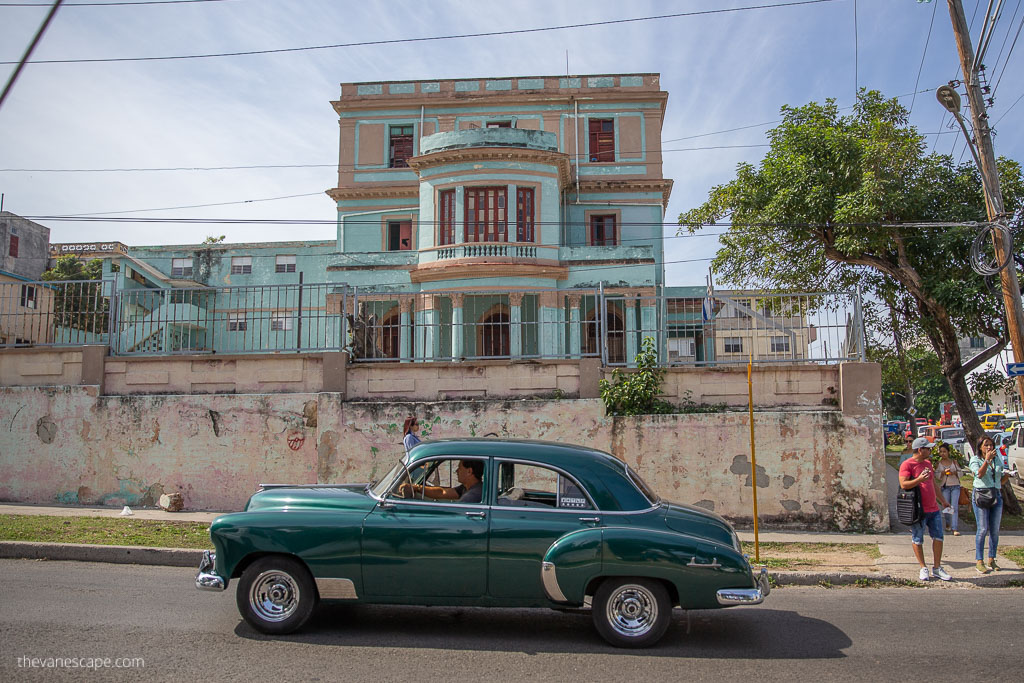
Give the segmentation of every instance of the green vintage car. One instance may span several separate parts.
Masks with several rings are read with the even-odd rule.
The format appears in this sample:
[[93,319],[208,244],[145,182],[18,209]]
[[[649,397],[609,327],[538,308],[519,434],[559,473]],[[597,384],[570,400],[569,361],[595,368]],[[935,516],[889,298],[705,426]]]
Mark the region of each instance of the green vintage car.
[[537,441],[489,439],[427,441],[413,448],[386,476],[371,484],[287,486],[265,485],[250,498],[244,511],[217,517],[209,530],[215,551],[205,553],[195,584],[202,590],[224,591],[231,579],[238,579],[236,602],[242,617],[258,631],[280,635],[302,627],[320,600],[418,605],[573,608],[591,605],[594,626],[613,646],[642,647],[656,643],[668,628],[673,607],[700,609],[759,604],[770,591],[765,569],[755,573],[742,553],[739,539],[728,521],[704,509],[662,501],[628,466],[608,453],[584,447]]

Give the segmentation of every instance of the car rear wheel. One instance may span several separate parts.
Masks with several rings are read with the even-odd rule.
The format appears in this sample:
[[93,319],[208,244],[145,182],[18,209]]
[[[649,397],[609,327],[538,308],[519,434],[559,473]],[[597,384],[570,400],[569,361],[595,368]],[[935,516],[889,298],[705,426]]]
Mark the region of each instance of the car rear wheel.
[[616,647],[635,648],[647,647],[657,642],[665,634],[671,619],[672,606],[667,590],[661,582],[650,579],[622,577],[606,579],[598,588],[593,599],[592,616],[596,630],[605,640]]
[[317,592],[311,576],[303,564],[292,558],[277,556],[263,557],[250,565],[243,573],[236,592],[236,602],[241,616],[256,630],[269,634],[287,634],[301,628],[311,615],[318,600]]

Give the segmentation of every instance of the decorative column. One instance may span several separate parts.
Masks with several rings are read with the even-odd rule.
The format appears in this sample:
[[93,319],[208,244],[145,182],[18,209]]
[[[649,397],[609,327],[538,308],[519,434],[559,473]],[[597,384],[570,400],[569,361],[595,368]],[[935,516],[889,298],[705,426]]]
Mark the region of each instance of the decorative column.
[[558,292],[552,291],[539,293],[537,298],[539,309],[538,315],[539,331],[539,351],[542,357],[550,357],[560,354],[559,336],[559,327],[560,317],[559,302],[560,296]]
[[399,296],[400,316],[399,339],[399,354],[402,361],[407,362],[412,356],[412,339],[413,331],[411,315],[413,304],[413,296]]
[[635,359],[638,352],[636,318],[636,301],[634,292],[626,292],[624,301],[625,331],[626,363],[630,367],[635,367]]
[[450,294],[452,306],[451,345],[451,355],[454,361],[458,361],[464,357],[464,339],[463,316],[464,294],[460,292],[455,292]]
[[568,351],[571,358],[577,359],[582,357],[582,348],[581,344],[582,332],[580,304],[581,304],[581,295],[578,293],[571,293],[567,295],[569,306],[569,316],[570,320],[569,331],[569,346]]
[[[455,246],[466,242],[465,233],[465,200],[464,187],[460,185],[455,188],[455,213],[453,231],[453,238]],[[462,254],[461,249],[458,253]]]
[[523,352],[522,345],[522,308],[523,294],[520,292],[512,292],[508,295],[510,308],[510,354],[513,359],[522,357]]

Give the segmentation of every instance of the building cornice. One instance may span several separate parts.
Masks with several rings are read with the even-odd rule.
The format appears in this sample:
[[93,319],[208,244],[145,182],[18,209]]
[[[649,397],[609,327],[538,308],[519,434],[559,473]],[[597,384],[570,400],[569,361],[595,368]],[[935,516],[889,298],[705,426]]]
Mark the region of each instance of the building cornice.
[[578,189],[580,193],[601,193],[614,192],[618,193],[629,192],[661,192],[663,208],[667,209],[667,207],[673,186],[673,179],[646,179],[628,180],[602,179],[600,180],[580,180]]
[[561,188],[569,184],[571,177],[570,159],[568,154],[555,151],[549,151],[518,147],[471,147],[439,151],[407,159],[408,165],[419,173],[422,169],[434,168],[450,164],[467,163],[486,161],[527,161],[552,165],[557,169]]
[[410,278],[413,283],[441,281],[451,279],[481,278],[494,279],[513,277],[532,277],[564,280],[568,278],[568,268],[555,261],[539,260],[525,263],[521,260],[485,259],[471,259],[463,259],[429,262],[410,272]]
[[390,185],[373,187],[345,188],[335,187],[324,192],[335,201],[350,201],[384,199],[408,199],[418,202],[419,196],[419,183],[413,185],[399,186]]

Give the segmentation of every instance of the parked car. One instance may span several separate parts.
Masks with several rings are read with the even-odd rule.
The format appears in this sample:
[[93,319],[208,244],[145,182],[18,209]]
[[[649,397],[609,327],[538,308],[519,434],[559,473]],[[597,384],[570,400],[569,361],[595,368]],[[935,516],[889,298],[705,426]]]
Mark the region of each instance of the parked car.
[[[1004,467],[1008,467],[1008,460],[1005,450],[1000,448],[1008,433],[992,430],[985,430],[985,434],[993,439],[995,445],[997,450],[997,454],[1001,457]],[[974,452],[974,448],[969,442],[965,441],[963,445],[964,456],[969,460],[972,456]]]
[[996,429],[1001,420],[1005,419],[1005,414],[996,412],[984,414],[981,419],[981,425],[983,429],[988,430]]
[[1007,468],[1011,475],[1017,478],[1018,485],[1024,482],[1024,425],[1018,425],[1012,432],[1011,440],[1007,447]]
[[937,440],[961,450],[966,440],[965,432],[962,428],[954,427],[943,427],[938,430]]
[[[243,512],[219,516],[209,529],[215,552],[205,552],[195,583],[199,589],[221,591],[237,579],[236,604],[244,620],[262,633],[286,634],[302,627],[320,601],[430,605],[580,608],[590,602],[593,623],[600,635],[615,646],[640,647],[655,644],[669,626],[673,607],[704,609],[760,604],[770,592],[766,569],[754,570],[744,555],[737,535],[729,522],[705,509],[665,502],[631,469],[610,454],[583,447],[536,441],[467,439],[425,442],[411,449],[379,483],[350,485],[264,486],[250,498]],[[477,469],[482,473],[479,503],[430,498],[456,483],[474,484]]]

